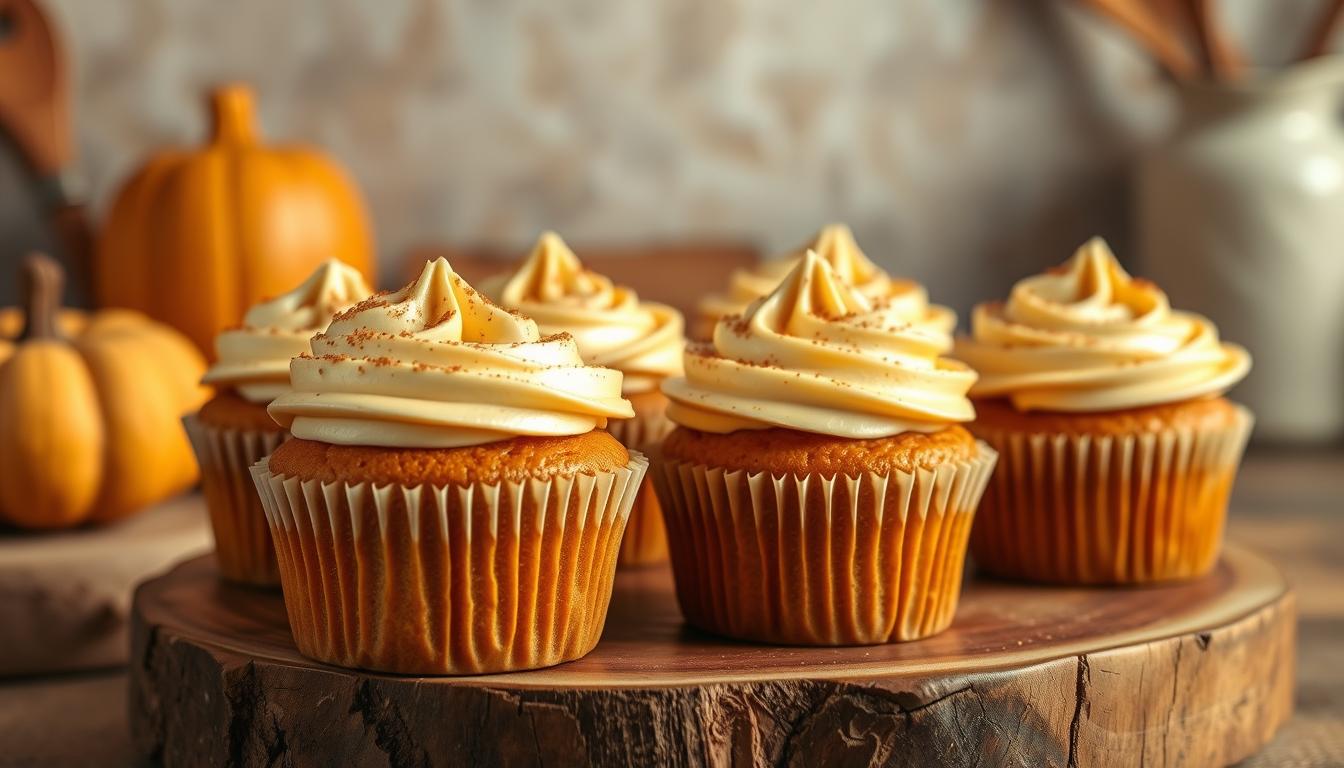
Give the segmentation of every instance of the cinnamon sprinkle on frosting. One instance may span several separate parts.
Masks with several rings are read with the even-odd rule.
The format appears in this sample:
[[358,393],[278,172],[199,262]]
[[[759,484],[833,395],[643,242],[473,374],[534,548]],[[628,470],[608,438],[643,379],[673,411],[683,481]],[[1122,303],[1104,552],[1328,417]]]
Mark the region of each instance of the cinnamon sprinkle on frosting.
[[686,377],[667,380],[662,388],[671,400],[668,415],[675,423],[701,431],[723,433],[746,429],[786,428],[849,438],[885,437],[907,431],[933,432],[974,417],[966,394],[976,375],[963,364],[940,357],[947,339],[895,316],[890,302],[874,302],[840,278],[828,262],[809,251],[773,291],[752,303],[741,315],[719,320],[711,343],[689,345],[685,354]]
[[542,336],[533,320],[495,305],[465,283],[444,259],[428,263],[418,279],[400,290],[384,294],[341,314],[311,342],[311,354],[293,360],[294,391],[276,400],[268,410],[297,437],[334,444],[414,448],[447,448],[483,444],[522,435],[578,435],[606,425],[607,419],[632,417],[631,404],[621,397],[621,373],[584,363],[571,337],[564,334]]

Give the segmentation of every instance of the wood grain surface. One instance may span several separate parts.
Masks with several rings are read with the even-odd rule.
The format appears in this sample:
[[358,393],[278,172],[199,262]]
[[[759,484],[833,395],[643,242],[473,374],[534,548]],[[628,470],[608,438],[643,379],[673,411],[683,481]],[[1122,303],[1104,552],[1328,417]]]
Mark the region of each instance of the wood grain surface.
[[139,748],[169,765],[384,764],[808,765],[925,764],[1101,765],[1116,753],[1170,765],[1222,765],[1242,759],[1267,742],[1292,709],[1294,601],[1279,571],[1248,550],[1233,548],[1215,573],[1200,581],[1152,589],[1118,590],[1057,589],[978,581],[969,583],[957,621],[949,632],[919,643],[857,648],[785,648],[732,642],[686,629],[676,608],[666,567],[621,573],[603,640],[588,658],[547,670],[466,678],[418,678],[359,673],[308,662],[294,651],[278,595],[219,583],[209,558],[193,560],[141,587],[136,596],[130,691],[132,733]]

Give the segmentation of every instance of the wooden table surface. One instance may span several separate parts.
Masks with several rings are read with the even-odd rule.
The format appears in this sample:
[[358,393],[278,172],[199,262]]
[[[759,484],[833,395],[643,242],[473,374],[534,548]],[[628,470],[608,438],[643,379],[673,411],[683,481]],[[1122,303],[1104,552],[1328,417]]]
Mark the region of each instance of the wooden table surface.
[[[1230,537],[1271,557],[1284,570],[1297,589],[1300,610],[1297,713],[1264,751],[1242,764],[1251,768],[1344,766],[1344,451],[1277,453],[1256,451],[1247,458],[1234,497]],[[123,766],[144,765],[132,751],[126,729],[124,672],[116,671],[0,682],[0,767],[36,765],[65,766]]]

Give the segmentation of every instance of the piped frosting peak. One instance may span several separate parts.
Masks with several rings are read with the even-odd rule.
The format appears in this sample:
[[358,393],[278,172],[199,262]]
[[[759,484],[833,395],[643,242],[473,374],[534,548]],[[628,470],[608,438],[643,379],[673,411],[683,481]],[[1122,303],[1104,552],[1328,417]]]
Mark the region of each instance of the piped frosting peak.
[[715,328],[712,343],[689,346],[685,355],[686,377],[665,381],[663,389],[670,399],[669,418],[682,425],[710,433],[779,427],[852,438],[885,437],[908,431],[933,431],[974,418],[966,393],[976,375],[961,363],[939,357],[945,342],[939,335],[910,324],[887,302],[866,297],[857,287],[841,279],[833,267],[814,252],[807,252],[772,293],[752,303],[742,315],[720,319]]
[[948,308],[930,304],[924,287],[912,281],[894,278],[874,263],[860,248],[850,228],[842,224],[832,224],[821,229],[812,240],[789,254],[733,273],[727,293],[708,296],[700,304],[699,334],[705,336],[719,318],[741,314],[753,301],[773,291],[809,250],[827,263],[842,281],[852,285],[867,298],[885,302],[888,312],[898,315],[905,321],[942,336],[945,350],[951,347],[951,336],[956,323],[956,315]]
[[609,278],[587,269],[558,235],[549,231],[541,236],[531,252],[515,271],[484,282],[481,289],[502,305],[535,318],[544,333],[571,333],[586,361],[620,370],[625,374],[625,392],[652,391],[663,378],[680,373],[684,326],[680,313],[665,305],[641,300],[633,289],[615,284]]
[[957,339],[955,355],[977,369],[982,376],[971,394],[980,397],[1006,397],[1019,409],[1071,412],[1094,412],[1133,408],[1221,394],[1243,378],[1250,368],[1250,357],[1243,347],[1220,341],[1217,328],[1205,317],[1172,309],[1165,293],[1151,282],[1129,276],[1104,241],[1096,237],[1083,245],[1067,263],[1016,283],[1007,302],[985,303],[974,308],[971,336]]
[[241,327],[223,332],[216,339],[218,362],[205,375],[203,382],[211,385],[232,387],[248,401],[265,404],[289,389],[289,360],[307,351],[309,338],[328,324],[334,315],[368,296],[371,290],[358,271],[336,259],[328,259],[297,287],[286,293],[253,306],[246,313]]
[[418,279],[398,291],[376,295],[337,316],[324,332],[312,338],[310,354],[292,360],[293,392],[277,399],[268,409],[274,418],[298,437],[330,443],[411,448],[445,448],[488,443],[519,436],[576,435],[604,426],[608,418],[631,418],[632,405],[621,397],[621,372],[584,363],[572,338],[566,334],[542,336],[533,320],[497,306],[459,277],[445,259],[426,264]]

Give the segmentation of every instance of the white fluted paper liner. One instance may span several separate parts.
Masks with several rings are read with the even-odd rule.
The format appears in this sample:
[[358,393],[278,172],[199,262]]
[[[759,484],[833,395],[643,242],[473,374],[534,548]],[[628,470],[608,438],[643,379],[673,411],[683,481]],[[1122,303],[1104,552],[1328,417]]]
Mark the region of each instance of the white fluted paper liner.
[[913,640],[939,632],[951,623],[958,601],[967,542],[977,504],[996,463],[995,450],[981,443],[974,459],[910,473],[785,476],[735,471],[666,459],[654,454],[654,479],[664,510],[679,601],[688,621],[710,631],[734,637],[776,643],[812,645],[858,645]]
[[[665,562],[668,557],[667,535],[659,503],[649,475],[644,481],[635,500],[622,542],[619,560],[619,566],[639,566]],[[639,415],[631,419],[608,421],[607,431],[628,448],[642,449],[661,442],[675,426],[665,415],[665,409]]]
[[276,449],[290,434],[285,431],[223,429],[202,423],[196,416],[187,416],[183,422],[200,466],[202,487],[214,537],[217,563],[222,576],[228,580],[260,586],[278,586],[280,582],[269,528],[250,473],[253,464]]
[[649,464],[642,454],[631,451],[628,465],[610,472],[514,482],[443,487],[331,483],[274,475],[264,459],[251,469],[275,540],[291,629],[300,652],[317,660],[343,666],[412,674],[475,674],[545,667],[581,657],[592,649],[601,634],[610,600],[619,543],[637,489]]
[[665,409],[638,415],[630,419],[613,419],[608,421],[606,430],[626,447],[640,449],[649,444],[661,442],[675,426],[666,416]]
[[972,430],[1000,452],[999,468],[985,496],[971,542],[976,567],[1000,576],[1054,583],[1085,584],[1134,584],[1196,577],[1212,570],[1220,553],[1229,494],[1254,421],[1249,411],[1238,406],[1238,417],[1224,428],[1173,428],[1141,434],[1095,436],[998,431],[976,424]]

